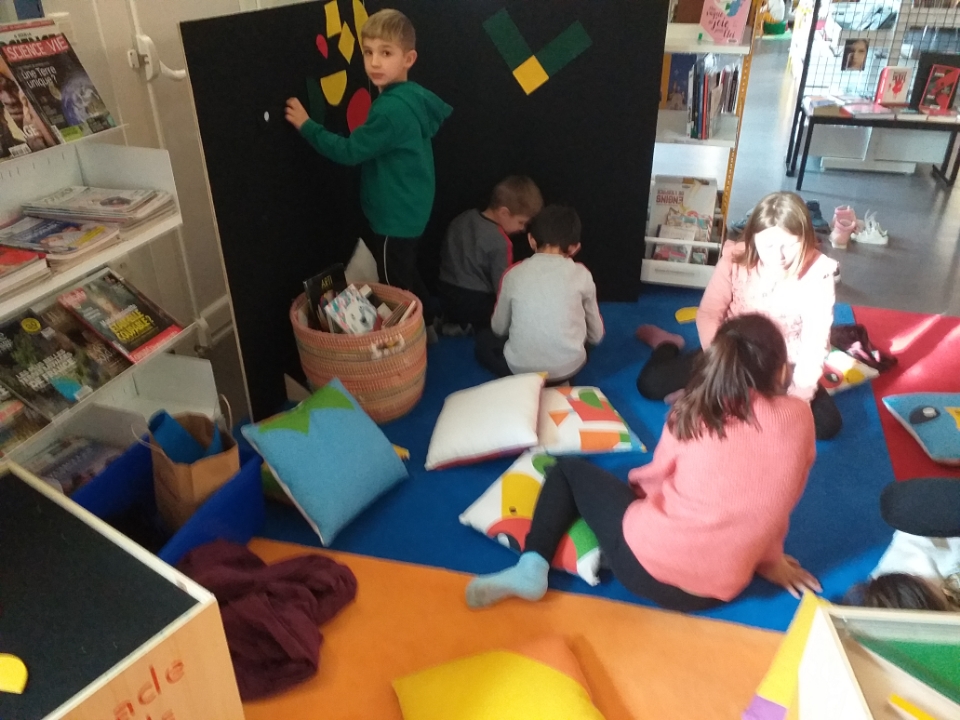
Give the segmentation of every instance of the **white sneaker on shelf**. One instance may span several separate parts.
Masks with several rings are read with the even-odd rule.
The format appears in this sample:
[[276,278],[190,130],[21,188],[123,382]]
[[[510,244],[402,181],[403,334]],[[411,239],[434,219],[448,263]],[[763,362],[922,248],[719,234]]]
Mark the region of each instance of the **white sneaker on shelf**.
[[859,244],[868,244],[881,246],[885,246],[889,244],[889,239],[888,234],[879,224],[876,220],[875,213],[869,210],[865,215],[864,220],[864,227],[850,237]]

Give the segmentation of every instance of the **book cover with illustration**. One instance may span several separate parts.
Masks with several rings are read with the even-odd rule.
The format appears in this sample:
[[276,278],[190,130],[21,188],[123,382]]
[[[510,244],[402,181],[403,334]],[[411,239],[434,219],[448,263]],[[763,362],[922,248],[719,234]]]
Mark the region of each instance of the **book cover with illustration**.
[[15,395],[44,416],[50,419],[91,393],[109,379],[101,367],[63,335],[45,323],[35,313],[27,312],[0,326],[0,382]]
[[661,226],[691,229],[695,231],[695,240],[699,242],[711,242],[712,230],[717,197],[717,184],[715,179],[704,179],[657,175],[654,180],[653,197],[651,204],[648,236],[656,237],[660,235]]
[[689,76],[698,56],[691,54],[664,54],[661,84],[661,97],[660,108],[670,110],[687,110],[689,97],[688,92]]
[[748,0],[704,0],[700,21],[700,25],[713,42],[719,44],[738,44],[742,42],[751,4]]
[[21,88],[13,73],[4,61],[0,52],[0,160],[23,156],[58,144],[59,140],[56,134],[52,132]]
[[956,93],[958,80],[960,80],[960,69],[944,65],[932,65],[925,89],[921,97],[919,107],[921,111],[934,112],[947,112],[951,109]]
[[906,106],[909,102],[909,81],[912,71],[911,67],[901,66],[887,66],[881,70],[874,102],[888,106]]
[[111,270],[105,269],[81,285],[59,296],[58,302],[72,312],[131,362],[136,362],[146,357],[167,341],[181,332],[181,327],[169,315]]
[[120,237],[117,227],[91,223],[76,223],[31,217],[23,217],[15,223],[0,229],[0,245],[43,253],[65,259],[69,256],[85,253],[89,248],[101,247]]
[[30,33],[24,32],[0,47],[0,52],[25,94],[62,141],[67,142],[111,128],[116,124],[99,93],[78,58],[65,35],[58,31],[54,22],[47,25],[36,25]]

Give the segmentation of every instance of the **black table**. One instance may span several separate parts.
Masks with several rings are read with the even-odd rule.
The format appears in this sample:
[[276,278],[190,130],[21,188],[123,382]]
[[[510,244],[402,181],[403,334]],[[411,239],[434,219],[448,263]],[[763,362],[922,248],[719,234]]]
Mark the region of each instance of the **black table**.
[[[933,174],[949,186],[953,185],[957,177],[960,163],[960,154],[954,160],[948,176],[947,171],[954,152],[957,136],[960,131],[960,122],[947,123],[928,120],[918,121],[899,119],[882,119],[878,118],[810,115],[805,108],[801,108],[801,117],[797,127],[797,136],[792,144],[793,150],[786,175],[790,177],[797,176],[796,191],[801,190],[814,128],[819,125],[919,130],[950,133],[950,137],[942,163],[939,167],[934,166]],[[801,139],[803,148],[798,167],[798,158],[801,152]]]

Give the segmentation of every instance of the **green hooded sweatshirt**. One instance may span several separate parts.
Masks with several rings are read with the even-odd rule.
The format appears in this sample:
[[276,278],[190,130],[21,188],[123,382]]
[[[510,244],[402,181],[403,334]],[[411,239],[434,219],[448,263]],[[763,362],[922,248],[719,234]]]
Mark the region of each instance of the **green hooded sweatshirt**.
[[307,120],[300,128],[301,135],[321,154],[338,163],[346,165],[361,165],[361,204],[363,212],[375,233],[391,237],[412,238],[422,235],[431,214],[435,193],[435,175],[432,138],[453,109],[435,94],[410,80],[387,86],[372,104],[367,120],[347,138],[331,132],[312,120]]

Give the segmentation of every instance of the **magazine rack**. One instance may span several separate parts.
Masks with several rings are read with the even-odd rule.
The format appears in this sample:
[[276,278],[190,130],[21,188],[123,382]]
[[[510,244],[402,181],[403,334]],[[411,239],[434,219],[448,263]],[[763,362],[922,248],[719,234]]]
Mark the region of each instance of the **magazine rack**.
[[[656,142],[660,145],[677,144],[687,146],[686,152],[727,152],[726,174],[717,180],[722,192],[714,223],[717,228],[709,243],[677,240],[670,240],[668,244],[704,248],[710,252],[711,263],[716,263],[723,238],[738,149],[741,123],[749,78],[755,39],[759,36],[762,14],[759,10],[762,0],[753,0],[750,18],[741,43],[737,45],[726,45],[713,43],[698,23],[668,23],[664,54],[718,55],[730,60],[739,60],[740,74],[738,90],[733,114],[720,114],[717,128],[712,137],[702,140],[686,137],[687,110],[659,109]],[[666,240],[655,237],[657,228],[648,229],[644,238],[644,257],[641,268],[641,280],[648,283],[704,288],[713,274],[714,264],[702,265],[653,259],[654,246]],[[651,208],[655,188],[651,181]],[[669,172],[673,176],[681,173]]]
[[[70,185],[84,185],[129,189],[159,189],[170,193],[180,208],[168,151],[109,144],[93,136],[84,140],[51,148],[0,163],[0,216],[17,210],[22,203]],[[163,353],[184,345],[196,336],[196,323],[183,324],[183,331],[152,354],[60,414],[46,427],[10,452],[10,458],[22,460],[70,427],[83,424],[83,413],[93,405],[108,406],[146,416],[168,404],[166,397],[157,397],[157,386],[180,376],[193,376],[199,371],[189,363],[206,362],[187,357],[165,357]],[[28,308],[87,277],[179,227],[183,220],[179,212],[121,235],[121,241],[0,301],[0,322]],[[177,396],[177,407],[185,411],[216,412],[215,402],[211,410],[208,393],[195,393],[190,398]],[[150,366],[163,356],[155,369]]]

